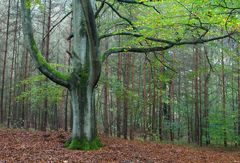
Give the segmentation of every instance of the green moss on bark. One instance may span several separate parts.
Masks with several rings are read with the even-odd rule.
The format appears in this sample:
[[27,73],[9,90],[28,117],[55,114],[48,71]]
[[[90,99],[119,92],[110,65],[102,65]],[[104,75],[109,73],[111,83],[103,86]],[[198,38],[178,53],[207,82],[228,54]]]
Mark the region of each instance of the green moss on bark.
[[82,150],[86,151],[91,150],[97,150],[104,146],[103,145],[98,137],[97,137],[91,141],[89,142],[85,136],[84,138],[80,139],[76,139],[68,140],[64,145],[64,147],[72,150]]
[[80,145],[80,150],[90,150],[91,149],[90,146],[90,142],[86,139],[88,138],[83,138],[82,140],[81,138]]
[[36,55],[36,59],[37,61],[40,65],[45,67],[49,71],[58,77],[62,79],[67,81],[68,79],[69,81],[70,76],[71,75],[63,73],[59,71],[58,71],[49,64],[43,56],[42,54],[37,47],[36,43],[34,42],[36,41],[32,41],[32,45],[31,45]]
[[80,140],[76,139],[73,139],[67,148],[70,149],[74,150],[78,150],[82,147],[81,146]]
[[90,146],[92,150],[97,150],[104,146],[101,142],[99,138],[97,137],[91,142]]

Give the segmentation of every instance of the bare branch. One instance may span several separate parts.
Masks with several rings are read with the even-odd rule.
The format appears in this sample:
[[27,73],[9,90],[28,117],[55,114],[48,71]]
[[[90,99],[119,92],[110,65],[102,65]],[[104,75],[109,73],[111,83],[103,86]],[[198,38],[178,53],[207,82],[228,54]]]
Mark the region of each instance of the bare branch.
[[49,31],[44,37],[43,40],[45,40],[48,35],[62,22],[64,20],[73,12],[71,11],[69,12],[61,19],[54,25],[52,27]]

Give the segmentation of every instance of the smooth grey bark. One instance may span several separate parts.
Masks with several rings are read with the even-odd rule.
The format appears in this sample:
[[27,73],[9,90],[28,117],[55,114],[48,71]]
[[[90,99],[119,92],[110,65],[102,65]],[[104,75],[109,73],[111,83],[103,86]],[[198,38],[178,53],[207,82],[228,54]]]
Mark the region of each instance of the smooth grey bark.
[[90,141],[96,137],[96,132],[94,96],[94,88],[99,78],[100,72],[100,64],[98,54],[98,50],[99,46],[98,41],[97,31],[95,23],[94,12],[95,9],[93,8],[95,1],[85,1],[73,0],[73,31],[74,35],[73,46],[73,56],[72,60],[73,72],[71,76],[70,85],[70,90],[72,99],[73,111],[73,128],[72,137],[73,139],[86,137]]

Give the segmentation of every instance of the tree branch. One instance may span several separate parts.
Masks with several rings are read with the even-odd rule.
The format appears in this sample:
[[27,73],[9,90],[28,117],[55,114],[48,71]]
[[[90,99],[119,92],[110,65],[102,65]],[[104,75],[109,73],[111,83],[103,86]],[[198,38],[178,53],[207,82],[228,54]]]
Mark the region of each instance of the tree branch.
[[155,38],[151,37],[145,37],[143,36],[145,35],[135,33],[125,32],[121,32],[119,33],[112,33],[103,35],[99,37],[100,40],[108,37],[125,35],[126,36],[141,37],[143,37],[147,40],[154,41],[154,42],[158,42],[170,44],[174,44],[174,42],[162,39]]
[[64,20],[73,12],[71,11],[68,13],[60,20],[54,25],[52,26],[48,33],[44,36],[43,40],[47,39],[46,38],[53,30],[54,29]]
[[136,29],[136,28],[132,22],[128,19],[120,14],[114,7],[112,7],[114,6],[109,3],[105,1],[104,3],[105,3],[112,9],[114,13],[116,13],[118,17],[124,20],[134,29]]
[[[216,40],[218,40],[226,38],[236,33],[234,32],[232,32],[225,35],[217,37],[215,37],[207,39],[198,38],[198,39],[190,41],[174,42],[166,40],[152,38],[148,38],[148,40],[152,40],[150,41],[156,40],[156,42],[159,42],[169,44],[165,46],[147,47],[120,47],[109,49],[103,53],[102,60],[103,61],[110,55],[114,53],[127,52],[145,53],[150,52],[163,51],[171,48],[175,46],[186,45],[191,45],[200,44]],[[128,34],[135,37],[143,37],[143,35],[139,34],[132,34],[127,33]],[[126,34],[125,33],[121,33],[124,34]]]
[[67,88],[69,88],[69,82],[68,84],[69,76],[69,75],[63,73],[58,71],[51,66],[45,59],[38,48],[34,39],[32,25],[31,17],[30,12],[30,8],[31,7],[27,6],[26,2],[30,3],[30,0],[21,0],[22,20],[23,32],[25,41],[27,45],[27,47],[32,57],[36,64],[36,66],[39,70],[42,73],[54,82]]
[[103,0],[101,3],[100,7],[98,9],[95,14],[95,17],[96,19],[103,8],[105,3],[105,0]]
[[202,35],[198,38],[195,40],[187,41],[175,42],[168,40],[161,39],[157,38],[149,37],[144,37],[144,35],[140,34],[133,33],[127,32],[121,32],[119,33],[106,34],[99,37],[101,39],[109,37],[123,35],[128,36],[139,37],[143,37],[147,40],[148,40],[161,43],[165,43],[171,45],[179,45],[192,44],[196,44],[208,42],[221,39],[226,38],[231,36],[236,33],[235,32],[231,32],[225,35],[217,37],[214,37],[209,39],[205,39],[201,38],[203,37]]
[[133,47],[120,47],[108,49],[109,50],[105,51],[102,57],[102,62],[104,62],[107,57],[114,53],[127,52],[145,53],[150,52],[159,51],[163,51],[168,49],[174,46],[172,45],[168,45],[170,46],[160,47],[138,47],[140,48],[136,47],[137,48]]

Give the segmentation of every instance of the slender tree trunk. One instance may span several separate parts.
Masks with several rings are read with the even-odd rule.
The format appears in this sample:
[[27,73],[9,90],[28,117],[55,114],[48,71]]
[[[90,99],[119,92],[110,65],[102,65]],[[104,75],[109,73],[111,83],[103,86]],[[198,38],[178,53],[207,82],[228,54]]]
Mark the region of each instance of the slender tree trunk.
[[[46,19],[47,7],[44,7],[43,13],[42,28],[42,34],[41,51],[43,53],[45,53],[45,58],[48,59],[48,57],[46,55],[46,44],[47,46],[45,35],[47,31],[46,30]],[[44,131],[46,130],[46,126],[45,122],[46,122],[44,119],[45,111],[47,107],[47,98],[46,96],[42,107],[38,106],[39,107],[38,111],[39,117],[38,116],[39,120],[38,118],[39,128],[40,130]],[[47,6],[47,2],[48,1],[44,0],[43,1],[44,6]],[[41,82],[40,85],[42,84]],[[46,80],[47,82],[47,79]]]
[[[15,54],[16,52],[14,60],[14,78],[13,85],[16,85],[18,81],[18,80],[20,77],[19,73],[17,73],[19,69],[18,62],[19,50],[20,40],[18,39],[17,38],[18,37],[20,36],[20,31],[18,30],[17,29],[19,25],[16,25],[15,27],[15,31],[14,38],[16,38],[16,40],[14,47],[15,46],[14,50],[15,48]],[[13,101],[12,112],[12,126],[15,127],[16,127],[16,123],[18,119],[17,115],[18,115],[17,113],[19,109],[19,103],[15,100]],[[14,87],[13,88],[13,96],[16,98],[18,96],[19,92],[19,86],[18,88]],[[18,13],[16,14],[19,14],[19,9],[19,7],[18,7],[17,11]],[[19,0],[18,0],[17,5],[19,5]],[[17,16],[16,18],[17,20],[19,16]],[[16,24],[18,24],[17,21]],[[15,35],[16,33],[16,37]]]
[[124,139],[127,139],[128,131],[128,121],[129,105],[129,99],[128,95],[129,87],[130,69],[131,59],[130,53],[129,55],[128,53],[125,59],[125,65],[124,82],[124,100],[123,104],[124,102],[123,118],[123,133]]
[[[27,114],[29,108],[28,107],[28,101],[27,99],[23,101],[22,112],[22,123],[23,127],[27,128],[28,117]],[[25,61],[24,66],[25,64],[24,71],[24,79],[27,79],[28,77],[29,71],[28,73],[29,67],[29,60],[28,51],[26,48],[25,54],[25,58],[24,63]],[[25,83],[23,87],[23,92],[26,92],[27,88],[27,86]]]
[[143,103],[144,101],[143,106],[143,125],[144,139],[146,139],[147,122],[146,118],[147,120],[147,97],[146,82],[146,77],[147,61],[145,56],[145,58],[143,70],[143,101],[144,99]]
[[[163,81],[160,80],[159,87],[160,91],[159,96],[159,134],[160,140],[163,140],[163,119],[164,121],[163,114]],[[164,72],[164,68],[162,64],[160,67],[160,73],[163,74]],[[159,59],[162,60],[162,57]]]
[[198,70],[199,62],[199,51],[198,47],[193,48],[195,49],[195,71],[196,75],[195,80],[195,141],[198,145],[200,144],[200,140],[199,135],[200,135],[199,120],[199,72],[198,74],[199,68]]
[[[206,145],[209,145],[210,143],[209,127],[209,116],[208,118],[209,110],[209,90],[208,92],[209,83],[211,72],[210,70],[205,76],[204,83],[204,111],[205,127],[205,133]],[[208,54],[207,53],[206,47],[204,47],[204,49],[206,57],[207,57]],[[207,69],[207,65],[206,60],[208,59],[205,59],[205,69]]]
[[13,108],[12,99],[13,97],[12,96],[14,88],[12,88],[13,86],[13,80],[14,82],[13,78],[16,78],[15,72],[16,68],[14,67],[15,57],[17,56],[15,56],[17,52],[16,50],[17,46],[17,39],[18,25],[19,9],[19,1],[17,1],[16,17],[15,22],[14,32],[13,45],[12,55],[13,55],[12,57],[10,77],[10,84],[9,88],[10,86],[9,95],[9,100],[8,117],[8,121],[7,125],[9,128],[11,124],[12,125],[14,119],[13,114],[14,106]]
[[[199,145],[202,146],[202,82],[201,71],[197,74],[199,74]],[[201,51],[199,54],[199,66],[201,66],[201,59],[202,55],[201,57]]]
[[157,126],[156,128],[157,124],[157,120],[156,107],[156,99],[157,95],[156,90],[156,77],[155,66],[153,72],[153,78],[152,76],[153,80],[153,97],[152,95],[153,101],[152,116],[152,133],[155,134],[156,132]]
[[159,136],[160,140],[163,140],[163,94],[162,87],[162,83],[163,82],[159,83],[160,87],[159,100]]
[[[150,66],[147,73],[148,74],[147,79],[148,83],[147,81],[148,85],[147,96],[148,101],[149,101],[147,105],[149,109],[148,108],[147,121],[147,126],[149,126],[149,124],[152,125],[152,102],[153,104],[152,97],[152,88],[151,90],[152,86],[152,66],[150,62],[149,61]],[[150,127],[147,127],[147,132],[146,132],[148,137],[151,138],[151,135],[150,135],[152,132],[152,127],[148,128]]]
[[[238,106],[238,104],[238,91],[237,93],[237,94],[235,94],[236,90],[235,92],[235,86],[234,88],[235,82],[236,79],[234,74],[232,74],[231,77],[231,97],[232,109],[233,113],[236,112],[235,103],[236,101]],[[234,121],[236,122],[233,122],[234,130],[234,134],[237,135],[238,135],[237,133],[238,131],[237,132],[238,128],[237,130],[238,125],[237,127],[238,122]],[[233,63],[231,67],[232,67],[232,72],[236,71],[235,70],[236,63],[233,59],[232,61]],[[238,145],[238,143],[236,139],[235,141],[235,147],[239,146]],[[238,72],[238,66],[237,68],[237,74]],[[237,86],[238,84],[238,78],[237,80]],[[238,86],[237,89],[238,90]],[[235,95],[236,95],[237,95],[236,97]]]
[[[117,100],[116,98],[117,104],[117,136],[120,137],[121,135],[121,129],[122,119],[121,121],[122,117],[121,119],[122,115],[122,104],[120,95],[117,95]],[[119,77],[117,77],[119,82],[121,82],[122,70],[122,56],[120,53],[118,56],[118,65],[117,76]],[[119,89],[120,91],[120,88]]]
[[[222,68],[221,66],[222,86],[222,103],[223,119],[223,127],[224,145],[226,148],[227,144],[227,138],[226,123],[226,95],[225,80],[224,62],[224,54],[223,49],[222,50],[221,60]],[[222,48],[223,48],[223,40],[222,42]]]
[[[46,61],[49,61],[50,45],[50,36],[51,20],[52,4],[52,0],[49,0],[48,7],[48,12],[47,29],[46,43],[45,48],[45,55]],[[42,122],[43,120],[42,129],[44,131],[46,131],[48,122],[48,109],[49,105],[48,101],[48,97],[46,97],[44,102],[43,117]],[[48,79],[45,81],[48,82]]]
[[172,79],[169,85],[169,98],[170,102],[169,107],[169,112],[168,110],[169,114],[169,119],[170,127],[169,129],[170,141],[173,141],[174,139],[174,129],[173,125],[174,119],[174,114],[173,116],[174,112],[173,108],[174,96],[174,79]]
[[[189,99],[190,95],[188,94],[190,94],[188,90],[189,86],[188,84],[188,80],[184,80],[184,88],[185,96],[184,94],[185,98],[186,107],[187,111],[186,109],[187,115],[187,138],[189,145],[191,142],[191,122],[190,113],[190,109],[192,110],[189,106]],[[184,78],[186,75],[185,73],[187,72],[184,72]]]
[[[134,100],[132,97],[132,101],[130,113],[130,140],[133,140],[134,138],[134,127],[135,129],[134,120],[134,111],[135,109]],[[135,84],[134,75],[134,59],[135,59],[133,55],[131,59],[132,61],[131,65],[131,70],[132,86],[132,90],[133,94],[135,90],[135,86],[134,82]]]
[[109,94],[108,87],[108,77],[109,69],[108,60],[106,60],[105,63],[105,75],[104,90],[104,113],[103,120],[104,132],[106,136],[109,136],[110,132],[109,131],[109,108],[108,110],[109,106],[109,97],[108,92]]
[[[181,82],[182,84],[181,77],[181,70],[178,75],[178,86],[177,101],[177,105],[178,103],[177,108],[177,112],[176,110],[177,114],[177,118],[175,118],[178,123],[181,124],[181,117],[182,119],[181,114],[181,104],[180,106],[182,94],[181,89]],[[182,137],[181,130],[181,125],[177,128],[178,136],[178,140]],[[189,107],[187,106],[186,106],[187,108]]]
[[5,48],[3,62],[2,78],[1,89],[0,106],[0,123],[4,124],[4,119],[5,115],[3,114],[7,113],[3,111],[7,109],[5,108],[4,110],[4,97],[5,77],[7,61],[8,46],[9,36],[9,28],[10,14],[11,0],[8,0],[7,21],[6,29],[7,29],[6,33],[5,44]]
[[[114,132],[113,128],[114,116],[114,112],[113,111],[109,109],[109,132],[110,136],[113,136]],[[113,97],[111,93],[109,91],[109,108],[114,108],[113,99]],[[109,72],[110,74],[112,73],[110,72]]]

